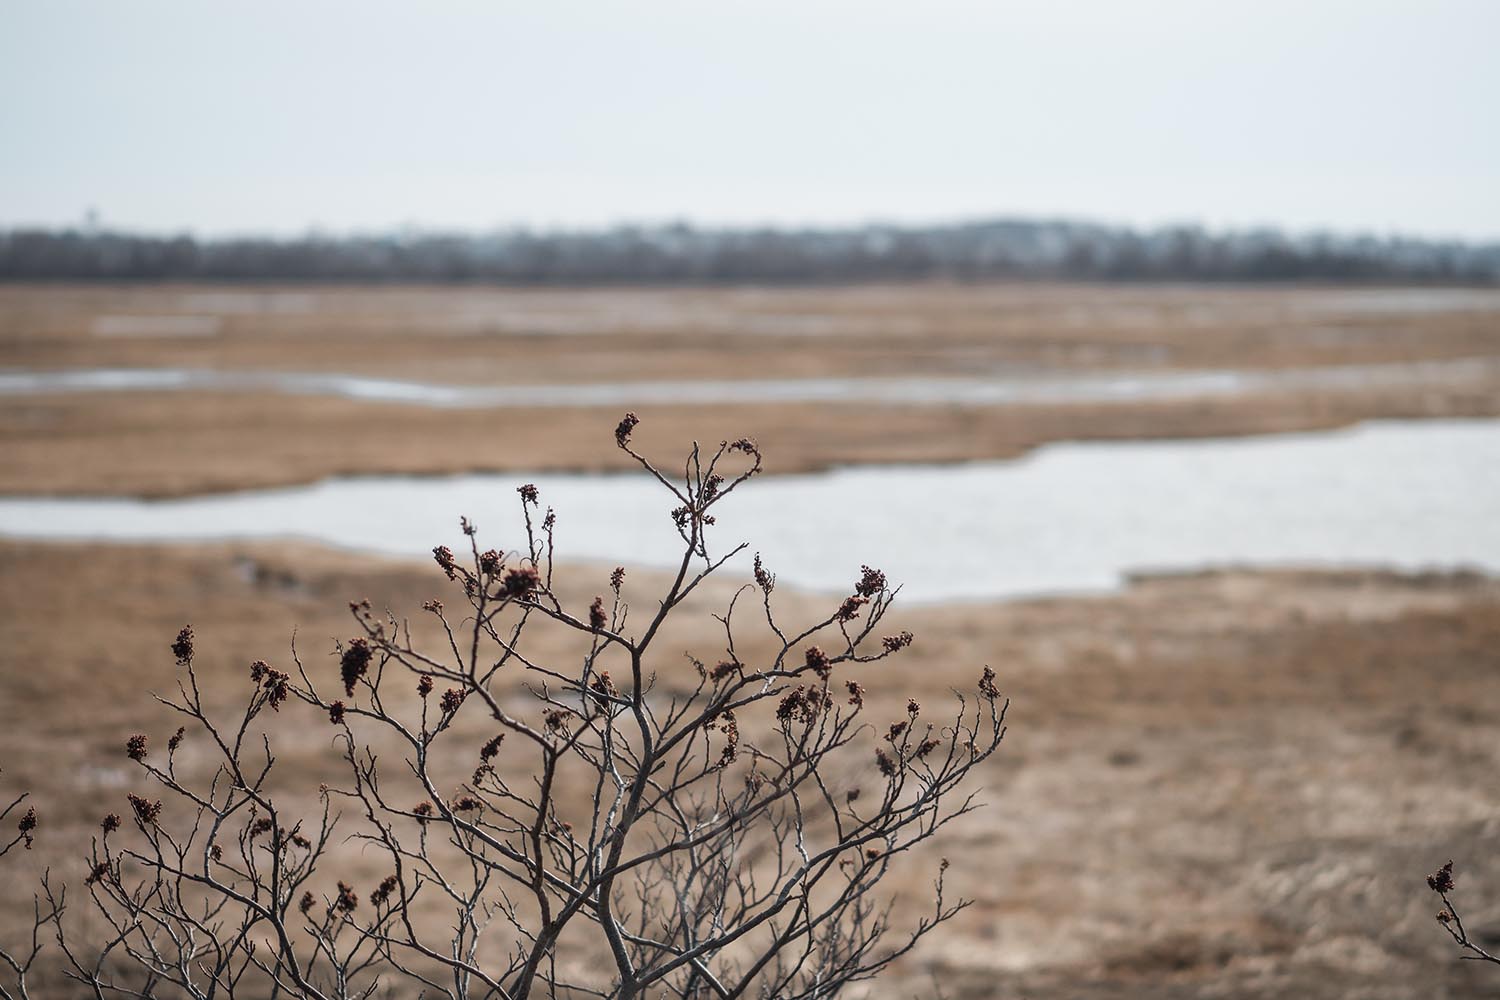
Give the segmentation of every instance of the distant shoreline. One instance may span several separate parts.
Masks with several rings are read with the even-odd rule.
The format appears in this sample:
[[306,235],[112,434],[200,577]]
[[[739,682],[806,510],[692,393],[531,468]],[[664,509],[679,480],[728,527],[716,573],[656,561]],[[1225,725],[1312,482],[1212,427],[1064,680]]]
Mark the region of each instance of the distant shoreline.
[[1354,233],[1286,232],[1273,228],[1215,231],[1197,225],[1140,229],[1075,221],[1010,218],[936,225],[874,225],[839,227],[702,227],[680,224],[626,225],[596,230],[402,231],[369,234],[217,237],[95,229],[0,228],[0,281],[257,282],[435,283],[439,284],[562,287],[585,285],[710,287],[749,284],[797,287],[900,281],[987,281],[1168,282],[1247,284],[1294,282],[1491,287],[1500,284],[1500,244]]

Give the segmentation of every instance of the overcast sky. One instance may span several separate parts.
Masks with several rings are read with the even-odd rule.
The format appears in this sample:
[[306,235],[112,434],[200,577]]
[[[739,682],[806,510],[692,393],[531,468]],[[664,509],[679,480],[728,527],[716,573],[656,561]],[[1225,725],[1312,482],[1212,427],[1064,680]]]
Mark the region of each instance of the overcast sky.
[[780,224],[942,220],[1004,214],[1063,216],[1133,223],[1265,224],[1500,240],[1500,0],[925,0],[903,3],[802,0],[550,0],[459,2],[0,0],[0,225],[77,223],[93,207],[106,225],[204,233],[370,230],[405,224],[476,229],[513,224],[589,226],[626,220]]

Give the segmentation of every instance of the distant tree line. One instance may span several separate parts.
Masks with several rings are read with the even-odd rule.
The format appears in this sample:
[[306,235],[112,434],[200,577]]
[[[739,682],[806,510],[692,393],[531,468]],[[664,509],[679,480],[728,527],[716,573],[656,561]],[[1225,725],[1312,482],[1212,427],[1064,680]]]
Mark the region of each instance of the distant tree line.
[[1145,231],[1065,221],[998,220],[939,226],[871,226],[821,229],[699,228],[684,224],[619,227],[607,230],[538,232],[519,229],[481,234],[410,232],[334,237],[315,235],[287,238],[160,236],[93,230],[0,229],[0,281],[286,281],[491,283],[513,285],[778,283],[783,284],[935,279],[961,280],[1036,279],[1092,281],[1302,281],[1500,285],[1500,243],[1478,244],[1391,237],[1283,233],[1272,229],[1215,233],[1193,226]]

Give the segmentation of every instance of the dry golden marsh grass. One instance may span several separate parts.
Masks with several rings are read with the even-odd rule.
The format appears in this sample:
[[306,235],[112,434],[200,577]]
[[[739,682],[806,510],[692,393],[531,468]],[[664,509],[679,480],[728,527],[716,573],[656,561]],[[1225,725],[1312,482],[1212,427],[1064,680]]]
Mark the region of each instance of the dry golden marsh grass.
[[[941,854],[952,860],[951,882],[977,902],[871,991],[889,997],[1480,997],[1500,992],[1489,968],[1455,960],[1421,876],[1451,856],[1459,860],[1459,898],[1474,929],[1500,937],[1500,786],[1500,583],[1470,575],[1229,571],[1146,578],[1115,595],[895,610],[887,625],[917,633],[911,651],[863,676],[877,721],[912,697],[935,707],[990,663],[1012,703],[1010,736],[981,776],[987,807],[902,867],[895,889],[919,899]],[[141,288],[0,288],[0,370],[159,366],[342,372],[456,383],[966,374],[1011,364],[1056,370],[1269,369],[1500,357],[1500,294],[1433,290],[927,287],[775,291]],[[286,665],[293,631],[308,668],[333,683],[333,641],[356,634],[345,607],[359,597],[411,616],[450,586],[433,567],[300,547],[5,544],[0,555],[0,783],[34,789],[39,839],[0,892],[0,937],[24,928],[31,877],[46,866],[77,884],[90,831],[138,785],[123,742],[136,731],[161,744],[179,724],[148,699],[175,682],[169,643],[182,623],[193,622],[212,704],[227,712],[247,693],[252,659]],[[0,491],[168,494],[310,480],[327,474],[615,467],[613,409],[440,410],[241,392],[0,397]],[[1500,385],[1469,384],[1125,404],[906,408],[869,405],[664,406],[642,411],[656,443],[757,435],[774,474],[844,462],[998,457],[1056,439],[1256,433],[1381,417],[1500,414]],[[340,776],[327,722],[291,705],[271,721],[286,782],[312,807],[317,782]],[[661,645],[664,680],[688,668],[677,652],[714,658],[723,646],[716,611],[737,579],[685,607]],[[605,586],[598,570],[564,569],[562,592],[580,608]],[[383,872],[353,850],[330,873],[368,890]],[[786,615],[812,617],[829,599],[777,589]],[[626,597],[647,608],[662,580],[632,571]],[[197,317],[168,336],[145,333],[160,316]],[[188,739],[183,765],[204,768],[208,757]],[[560,641],[538,651],[563,660],[577,652]]]
[[[0,369],[60,370],[87,367],[173,367],[247,371],[330,372],[443,383],[521,385],[693,379],[944,377],[994,373],[1161,372],[1210,369],[1273,370],[1464,359],[1500,360],[1500,293],[1454,290],[1242,289],[987,286],[914,286],[804,290],[590,290],[0,287]],[[317,396],[140,392],[0,397],[0,491],[8,493],[121,493],[163,495],[296,483],[336,474],[624,468],[607,437],[620,408],[434,409]],[[1014,456],[1045,441],[1248,434],[1337,426],[1372,417],[1480,416],[1500,413],[1499,362],[1483,378],[1452,384],[1373,385],[1336,392],[1283,391],[1172,400],[998,406],[825,403],[653,405],[636,407],[662,441],[756,437],[778,473],[873,461],[947,461]]]

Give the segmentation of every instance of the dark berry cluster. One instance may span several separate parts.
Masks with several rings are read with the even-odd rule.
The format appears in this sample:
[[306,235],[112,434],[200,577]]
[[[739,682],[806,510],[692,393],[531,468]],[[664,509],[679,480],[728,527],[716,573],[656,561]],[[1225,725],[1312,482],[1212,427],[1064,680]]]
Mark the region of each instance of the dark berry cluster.
[[275,710],[279,710],[280,705],[286,700],[290,690],[290,674],[276,670],[263,660],[257,660],[252,663],[250,673],[253,682],[262,685],[267,694],[267,702]]
[[857,595],[869,598],[887,589],[887,580],[885,574],[880,570],[872,568],[866,565],[861,567],[861,578],[855,586],[855,591]]
[[914,640],[914,635],[909,631],[904,631],[894,636],[888,636],[881,638],[882,645],[887,653],[895,653],[911,645]]
[[512,569],[506,573],[501,585],[501,590],[503,595],[510,598],[521,598],[530,594],[540,586],[541,582],[540,575],[535,567],[525,566]]
[[352,696],[358,681],[365,676],[373,658],[373,651],[368,641],[363,638],[354,638],[349,641],[341,655],[341,676],[347,695]]
[[754,576],[756,583],[765,594],[769,595],[775,587],[775,576],[765,569],[760,554],[756,553],[753,566]]
[[868,602],[868,598],[856,595],[846,598],[835,614],[835,619],[841,622],[848,622],[857,618],[861,607]]
[[334,906],[345,913],[353,912],[357,907],[358,899],[354,889],[343,881],[337,883],[338,892]]
[[38,824],[38,818],[34,807],[29,807],[18,822],[17,829],[24,841],[24,845],[27,850],[32,849],[34,832]]
[[781,698],[777,711],[776,716],[782,723],[799,722],[805,725],[812,725],[822,711],[832,707],[832,700],[825,689],[809,688],[800,685]]
[[593,694],[593,700],[600,709],[607,709],[613,698],[617,697],[617,692],[608,671],[602,671],[591,681],[589,686]]
[[184,626],[179,632],[175,641],[171,644],[171,649],[179,665],[187,665],[194,657],[193,631],[191,626]]
[[715,723],[709,723],[711,729],[715,724],[724,734],[725,742],[720,754],[719,767],[726,767],[737,758],[739,750],[739,733],[737,721],[733,711],[726,708],[718,717]]
[[145,825],[154,825],[158,820],[162,811],[163,805],[160,800],[150,800],[130,792],[127,797],[138,820]]
[[371,894],[370,899],[371,904],[378,907],[386,903],[391,895],[399,886],[399,879],[393,874],[385,877]]
[[992,668],[985,666],[983,670],[978,689],[981,694],[988,699],[993,700],[999,698],[999,692],[994,682],[996,675]]
[[632,412],[627,412],[617,426],[615,433],[617,445],[623,448],[628,444],[630,436],[634,429],[640,422],[638,417]]

